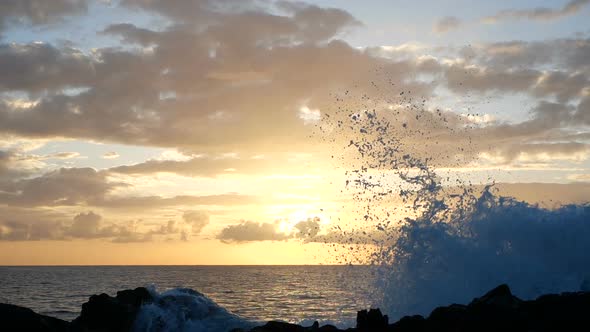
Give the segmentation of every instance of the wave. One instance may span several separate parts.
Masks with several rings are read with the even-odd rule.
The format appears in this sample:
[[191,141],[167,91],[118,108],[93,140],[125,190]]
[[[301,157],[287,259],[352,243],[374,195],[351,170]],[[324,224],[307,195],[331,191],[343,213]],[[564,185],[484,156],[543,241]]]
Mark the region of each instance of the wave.
[[569,205],[553,210],[545,209],[509,198],[484,194],[477,202],[475,208],[465,217],[447,222],[436,222],[426,219],[418,219],[408,222],[401,227],[398,240],[394,244],[392,256],[395,264],[382,266],[376,285],[384,295],[377,304],[395,318],[410,314],[427,314],[437,306],[453,303],[466,303],[478,295],[499,284],[508,283],[516,296],[525,299],[532,299],[542,294],[582,290],[589,287],[590,274],[590,205]]
[[[437,166],[459,166],[474,162],[478,150],[472,146],[469,127],[463,125],[455,118],[456,126],[448,128],[449,116],[438,110],[433,112],[405,106],[397,108],[362,105],[361,112],[344,106],[328,117],[323,126],[331,141],[344,146],[341,159],[347,170],[346,186],[360,210],[355,222],[361,230],[372,224],[381,236],[374,236],[374,246],[353,259],[379,266],[374,289],[374,306],[379,307],[394,319],[416,314],[426,315],[437,306],[453,303],[465,303],[499,284],[508,284],[517,296],[528,300],[546,293],[574,291],[590,287],[590,204],[564,205],[554,209],[547,209],[509,197],[503,197],[495,192],[493,183],[476,186],[459,178],[450,187],[448,177],[438,175]],[[407,216],[402,220],[393,220],[400,215]],[[468,145],[456,143],[459,138]],[[452,139],[438,141],[447,136]]]
[[231,313],[227,310],[220,306],[203,294],[188,288],[178,288],[159,293],[153,287],[149,287],[150,292],[154,298],[153,302],[142,306],[136,318],[133,330],[145,332],[171,332],[175,331],[198,332],[204,331],[212,332],[221,331],[225,332],[236,328],[249,329],[261,323],[259,322],[250,321]]

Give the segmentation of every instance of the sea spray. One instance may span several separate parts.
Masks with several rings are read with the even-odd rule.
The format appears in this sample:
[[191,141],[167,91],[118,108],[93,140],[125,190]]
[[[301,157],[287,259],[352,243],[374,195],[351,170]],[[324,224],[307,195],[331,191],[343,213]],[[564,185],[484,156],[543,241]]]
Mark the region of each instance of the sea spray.
[[[437,306],[452,303],[465,303],[499,284],[508,283],[516,296],[528,299],[547,293],[579,290],[582,285],[587,285],[590,274],[590,204],[568,205],[549,210],[509,197],[502,197],[495,191],[493,181],[485,185],[474,185],[463,179],[443,174],[436,167],[472,166],[482,148],[475,138],[481,131],[466,118],[454,113],[427,109],[423,100],[418,103],[406,92],[398,93],[399,97],[387,99],[356,96],[348,92],[337,97],[338,109],[326,113],[320,128],[326,140],[345,149],[333,158],[345,165],[347,190],[359,208],[355,221],[360,230],[371,224],[377,234],[381,233],[365,251],[351,250],[344,260],[367,263],[378,267],[373,298],[375,307],[380,307],[394,319],[411,314],[426,315]],[[367,241],[350,237],[349,243],[364,245]]]
[[150,291],[155,299],[153,303],[145,304],[141,307],[134,326],[134,331],[151,332],[149,331],[166,332],[180,332],[184,331],[189,332],[206,332],[227,331],[237,328],[248,329],[261,324],[240,317],[231,313],[227,310],[220,306],[203,294],[191,289],[183,288],[178,288],[159,293],[152,287]]

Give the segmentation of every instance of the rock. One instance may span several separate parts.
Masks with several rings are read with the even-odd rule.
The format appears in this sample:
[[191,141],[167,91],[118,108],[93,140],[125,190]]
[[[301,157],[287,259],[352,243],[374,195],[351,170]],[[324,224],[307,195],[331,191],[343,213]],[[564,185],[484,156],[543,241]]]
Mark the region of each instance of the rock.
[[[271,321],[262,326],[252,328],[250,332],[418,332],[505,331],[590,331],[590,292],[581,292],[546,295],[530,301],[523,301],[514,296],[507,285],[500,285],[467,305],[455,304],[437,308],[426,318],[419,316],[407,316],[389,326],[387,316],[382,314],[379,309],[362,310],[357,313],[357,327],[345,330],[341,330],[331,325],[320,326],[317,322],[308,327],[282,322]],[[83,305],[81,315],[71,323],[38,314],[29,309],[7,304],[0,304],[0,331],[65,332],[130,332],[141,305],[155,301],[146,288],[119,291],[115,297],[104,294],[91,296],[88,302]],[[247,332],[242,329],[235,329],[231,332]],[[166,301],[165,297],[159,301]]]
[[386,331],[388,327],[388,316],[381,313],[380,309],[370,309],[369,311],[365,310],[359,311],[357,314],[357,331]]
[[406,316],[401,319],[397,322],[391,325],[390,326],[390,330],[398,332],[422,331],[426,331],[426,320],[423,316],[419,315],[412,316]]
[[73,331],[95,332],[123,332],[130,331],[133,325],[136,316],[142,304],[151,302],[153,298],[147,289],[141,287],[134,290],[127,290],[118,292],[116,297],[112,297],[106,294],[94,295],[90,297],[89,301],[83,304],[80,316],[72,322]]
[[250,330],[252,332],[302,332],[306,331],[305,328],[299,325],[282,322],[275,321],[271,321],[260,327],[256,327]]
[[445,307],[439,307],[433,310],[427,319],[430,326],[446,326],[454,328],[460,330],[462,326],[470,325],[470,321],[472,318],[468,311],[468,307],[463,305],[455,304]]
[[69,331],[70,327],[70,323],[66,321],[36,313],[31,309],[9,304],[4,304],[0,303],[0,331],[19,331],[42,332],[62,332]]
[[[343,331],[331,325],[325,325],[320,327],[317,321],[310,327],[303,327],[299,325],[282,322],[275,321],[271,321],[266,324],[262,326],[251,329],[250,332],[339,332]],[[234,332],[242,332],[238,330],[233,331]]]
[[495,288],[490,291],[483,296],[475,299],[469,304],[470,307],[483,306],[489,306],[500,307],[508,309],[517,309],[521,305],[522,301],[516,297],[512,295],[512,294],[507,284],[503,284]]
[[547,295],[542,296],[532,301],[525,302],[524,308],[531,326],[536,330],[549,331],[590,331],[590,292],[577,292],[575,293],[567,293]]

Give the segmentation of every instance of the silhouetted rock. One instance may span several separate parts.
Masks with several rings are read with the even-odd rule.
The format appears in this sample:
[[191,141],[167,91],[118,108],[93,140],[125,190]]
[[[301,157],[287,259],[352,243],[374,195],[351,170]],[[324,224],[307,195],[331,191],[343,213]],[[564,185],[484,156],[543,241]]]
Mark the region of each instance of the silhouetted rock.
[[54,332],[69,331],[69,327],[70,323],[59,319],[39,314],[30,309],[14,305],[0,303],[0,331],[15,331],[48,332]]
[[388,316],[381,313],[380,309],[370,309],[369,311],[365,310],[362,310],[357,313],[357,331],[374,331],[376,332],[381,331],[386,331],[388,327]]
[[[434,309],[427,318],[420,316],[407,316],[392,324],[388,324],[388,317],[378,309],[364,310],[357,312],[357,327],[342,330],[330,325],[320,326],[316,321],[310,328],[294,324],[272,321],[250,330],[250,332],[414,332],[509,331],[526,331],[533,332],[556,331],[590,331],[590,292],[580,292],[545,295],[530,301],[523,301],[514,296],[507,285],[500,285],[479,298],[476,298],[467,305],[455,304]],[[126,332],[132,329],[136,316],[141,306],[154,300],[151,294],[144,288],[119,291],[115,297],[104,294],[91,296],[88,302],[83,304],[81,315],[71,323],[38,314],[29,309],[7,304],[0,304],[0,331],[63,332]],[[231,332],[246,332],[242,329],[236,329]],[[166,301],[166,297],[159,300]]]
[[404,332],[409,331],[426,331],[427,325],[426,320],[423,316],[419,315],[415,315],[413,316],[406,316],[401,319],[397,322],[390,325],[390,331]]
[[112,297],[106,294],[94,295],[90,297],[89,301],[83,304],[80,316],[72,322],[72,327],[74,331],[94,332],[123,332],[130,331],[132,327],[139,309],[142,304],[151,302],[153,298],[147,289],[141,287],[134,290],[126,290],[117,292],[116,297]]

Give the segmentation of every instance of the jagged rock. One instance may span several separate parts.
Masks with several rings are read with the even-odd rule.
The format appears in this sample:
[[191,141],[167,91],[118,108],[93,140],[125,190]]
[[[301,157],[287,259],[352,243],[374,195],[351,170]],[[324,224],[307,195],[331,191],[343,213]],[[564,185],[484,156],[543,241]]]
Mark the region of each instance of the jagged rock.
[[69,331],[70,323],[66,321],[36,313],[31,309],[9,304],[4,304],[0,303],[0,331],[17,331],[40,332],[56,332]]
[[[348,332],[419,332],[504,331],[529,331],[533,332],[554,331],[590,331],[590,292],[563,293],[556,295],[545,295],[531,301],[522,301],[513,295],[507,285],[500,285],[467,305],[455,304],[437,308],[426,318],[419,316],[407,316],[389,326],[387,316],[382,314],[379,309],[363,310],[357,313],[357,327],[344,330]],[[0,331],[63,332],[124,332],[131,330],[136,316],[141,305],[155,300],[145,287],[118,292],[115,298],[106,294],[94,295],[82,307],[81,315],[71,323],[38,314],[29,309],[7,304],[0,304]],[[303,327],[299,325],[273,321],[261,326],[253,328],[249,332],[345,332],[331,325],[320,326],[317,322],[310,327]],[[236,329],[231,332],[246,332],[241,329]]]
[[483,296],[475,299],[469,304],[470,307],[483,306],[489,306],[500,307],[508,309],[517,309],[523,302],[512,294],[507,284],[503,284],[495,288],[490,291]]
[[388,316],[381,313],[380,309],[370,309],[369,311],[365,310],[359,311],[357,314],[357,331],[386,331],[388,327]]
[[132,327],[139,309],[142,304],[151,302],[153,298],[147,289],[141,287],[134,290],[126,290],[118,292],[116,297],[112,297],[106,294],[94,295],[90,297],[89,301],[82,305],[82,311],[79,317],[72,322],[73,331],[95,332],[124,332],[129,331]]

